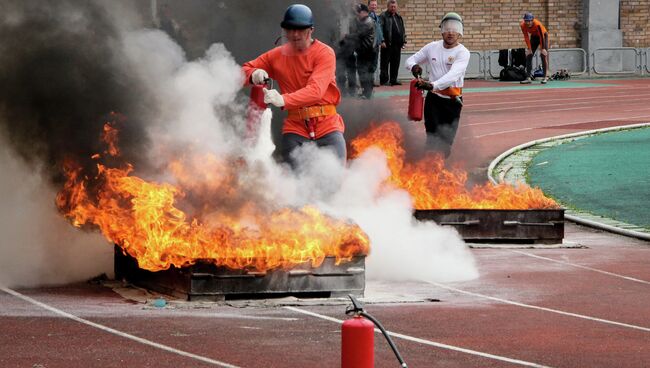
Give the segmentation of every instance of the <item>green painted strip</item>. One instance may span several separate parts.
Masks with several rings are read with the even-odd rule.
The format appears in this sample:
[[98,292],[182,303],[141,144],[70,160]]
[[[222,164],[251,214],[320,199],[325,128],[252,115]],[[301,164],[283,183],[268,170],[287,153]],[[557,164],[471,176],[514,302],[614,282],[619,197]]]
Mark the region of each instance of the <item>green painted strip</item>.
[[[507,91],[529,90],[550,89],[579,88],[602,87],[613,87],[618,85],[613,84],[595,83],[588,83],[568,81],[550,81],[545,85],[539,84],[538,82],[528,85],[522,85],[517,82],[503,82],[505,85],[501,87],[490,87],[468,88],[463,89],[464,93],[498,92]],[[400,90],[388,91],[378,91],[374,93],[374,97],[379,98],[386,98],[398,96],[408,96],[410,90],[398,89]]]

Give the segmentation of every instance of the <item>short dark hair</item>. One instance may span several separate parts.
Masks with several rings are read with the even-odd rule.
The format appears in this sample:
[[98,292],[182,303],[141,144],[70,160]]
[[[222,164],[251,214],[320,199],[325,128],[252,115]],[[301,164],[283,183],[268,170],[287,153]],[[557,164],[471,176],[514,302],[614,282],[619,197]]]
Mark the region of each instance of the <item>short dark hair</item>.
[[378,2],[378,0],[368,0],[367,4],[368,4],[369,6],[372,1]]

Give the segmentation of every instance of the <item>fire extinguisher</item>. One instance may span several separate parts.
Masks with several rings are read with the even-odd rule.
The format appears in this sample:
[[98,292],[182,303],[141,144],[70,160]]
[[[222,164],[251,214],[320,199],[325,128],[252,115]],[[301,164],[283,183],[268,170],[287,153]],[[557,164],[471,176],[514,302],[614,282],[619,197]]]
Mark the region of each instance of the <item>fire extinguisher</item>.
[[264,101],[264,95],[263,88],[272,88],[272,84],[271,80],[267,78],[264,82],[264,84],[254,85],[251,88],[250,98],[248,107],[247,122],[247,135],[249,138],[254,136],[259,125],[259,120],[262,113],[267,107],[267,105]]
[[414,121],[421,121],[423,117],[424,101],[424,91],[417,88],[417,84],[420,78],[414,78],[410,83],[409,99],[408,110],[408,119]]
[[353,315],[353,318],[344,321],[342,328],[342,341],[341,364],[341,368],[374,368],[374,325],[381,331],[395,355],[402,368],[407,368],[407,366],[389,335],[380,322],[365,311],[359,302],[351,295],[349,295],[353,305],[346,307],[346,315]]

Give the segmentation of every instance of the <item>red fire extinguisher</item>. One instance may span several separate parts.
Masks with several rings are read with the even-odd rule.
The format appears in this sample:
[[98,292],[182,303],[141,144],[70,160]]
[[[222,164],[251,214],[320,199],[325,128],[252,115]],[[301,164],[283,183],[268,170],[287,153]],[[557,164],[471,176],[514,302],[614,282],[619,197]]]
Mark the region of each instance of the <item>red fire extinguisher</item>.
[[254,85],[251,88],[250,98],[248,107],[247,122],[247,136],[250,138],[254,136],[258,128],[261,115],[267,107],[267,105],[264,101],[264,95],[263,88],[270,88],[270,79],[266,79],[264,84]]
[[360,303],[351,295],[349,296],[353,304],[346,309],[346,315],[353,315],[352,319],[344,321],[342,328],[342,340],[341,363],[341,368],[374,368],[374,331],[376,325],[385,337],[398,360],[402,368],[408,368],[389,335],[379,321],[364,311]]
[[417,88],[416,85],[420,78],[414,78],[410,83],[409,99],[408,110],[408,119],[414,121],[421,121],[423,117],[424,101],[424,91]]

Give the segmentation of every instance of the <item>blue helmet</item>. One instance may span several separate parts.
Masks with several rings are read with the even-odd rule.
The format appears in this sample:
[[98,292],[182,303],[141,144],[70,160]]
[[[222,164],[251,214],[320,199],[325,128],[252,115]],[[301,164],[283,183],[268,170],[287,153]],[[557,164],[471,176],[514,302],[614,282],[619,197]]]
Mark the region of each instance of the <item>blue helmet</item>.
[[301,4],[293,4],[287,8],[285,12],[283,21],[281,23],[281,27],[285,29],[303,29],[313,27],[313,17],[311,9],[305,5]]
[[534,18],[533,14],[529,12],[526,12],[523,17],[524,20],[527,21],[532,21]]

